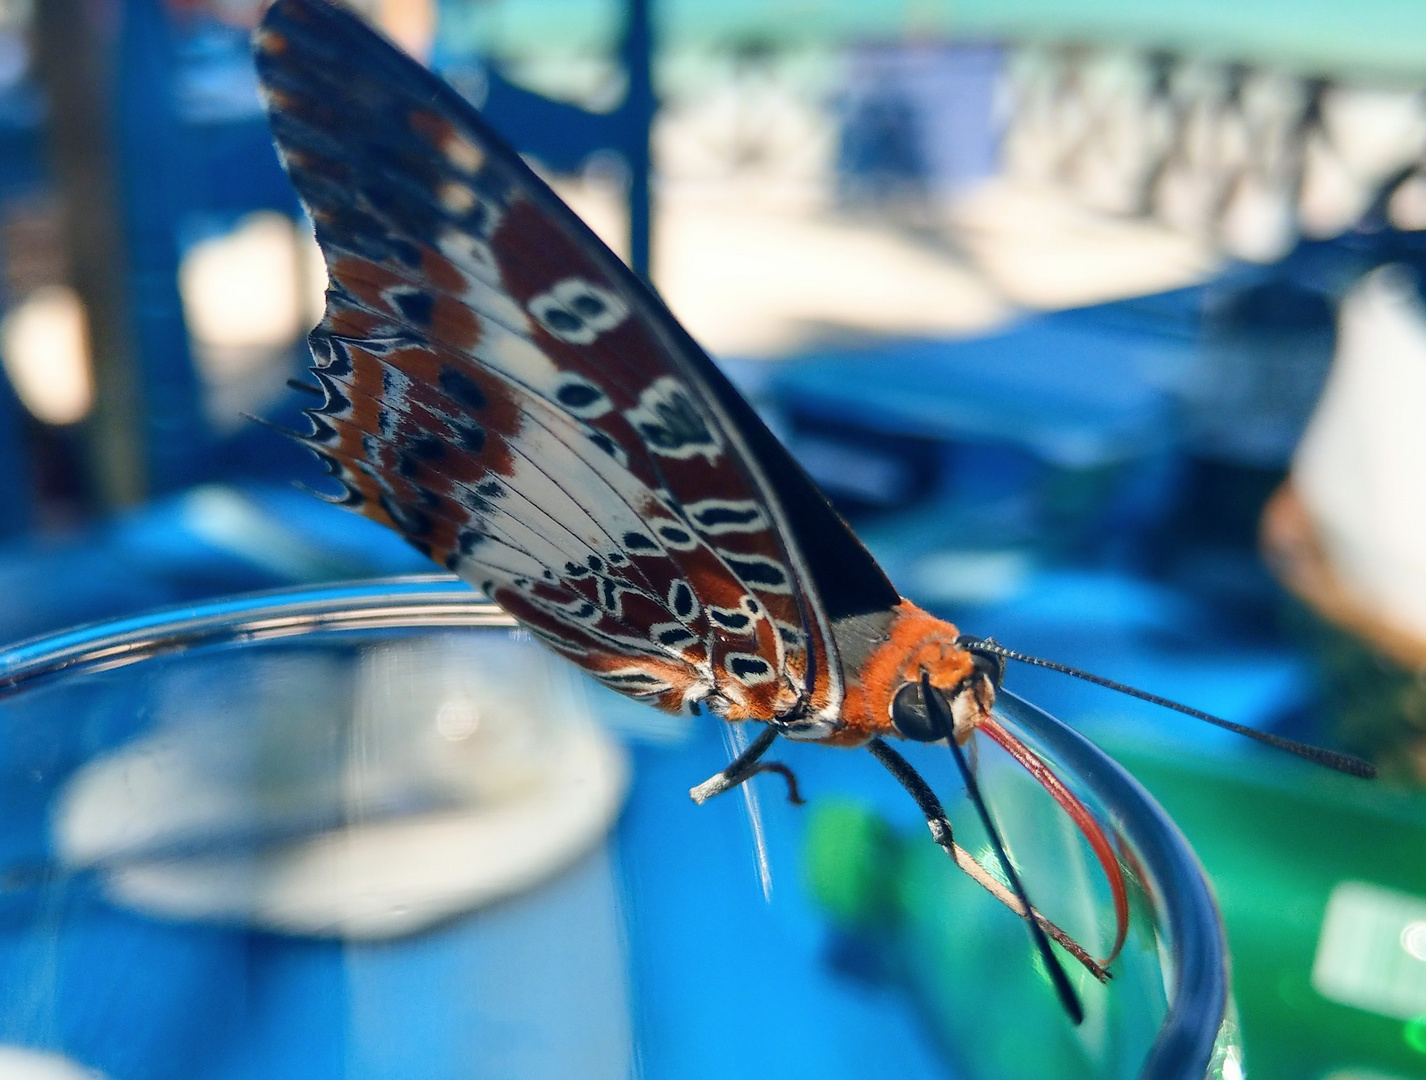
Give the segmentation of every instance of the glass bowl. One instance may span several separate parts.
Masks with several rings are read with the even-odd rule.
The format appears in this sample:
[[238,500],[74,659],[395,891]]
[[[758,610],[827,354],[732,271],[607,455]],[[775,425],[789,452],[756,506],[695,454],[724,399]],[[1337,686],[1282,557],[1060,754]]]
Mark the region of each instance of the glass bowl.
[[[712,719],[670,718],[593,686],[454,578],[430,576],[240,597],[83,627],[0,652],[0,1070],[33,1077],[428,1077],[571,1078],[781,1076],[935,1078],[993,1076],[1002,1046],[1086,1047],[1093,1075],[1180,1078],[1235,1075],[1222,934],[1207,885],[1181,836],[1137,784],[1081,737],[1007,693],[1001,719],[1044,757],[1116,834],[1134,893],[1131,940],[1107,990],[1080,977],[1088,1019],[1073,1035],[1032,965],[1022,924],[967,883],[924,838],[884,886],[910,879],[931,937],[950,926],[964,946],[942,950],[902,933],[920,966],[912,979],[889,980],[845,962],[844,937],[799,874],[823,808],[861,799],[899,828],[915,821],[915,809],[869,756],[802,744],[778,747],[815,806],[789,806],[775,775],[698,808],[686,791],[725,764],[741,733]],[[1104,887],[1047,799],[982,747],[982,781],[1037,905],[1088,942],[1103,932]],[[963,806],[948,804],[962,843],[976,850],[976,833]],[[925,747],[912,750],[931,781],[943,781]]]
[[[959,1075],[994,1080],[1223,1077],[1238,1080],[1243,1063],[1228,999],[1224,942],[1218,914],[1198,863],[1177,829],[1137,782],[1080,735],[1019,697],[1002,689],[993,710],[1000,722],[1051,767],[1111,836],[1127,886],[1130,918],[1126,940],[1103,985],[1067,953],[1058,953],[1086,1015],[1078,1027],[1067,1020],[1023,925],[978,884],[959,872],[920,829],[893,828],[878,812],[850,799],[815,812],[808,842],[810,889],[841,933],[855,966],[870,966],[911,992]],[[971,742],[982,789],[1032,902],[1098,959],[1111,950],[1115,929],[1112,900],[1104,873],[1079,832],[1055,802],[996,745],[976,735]],[[957,842],[995,873],[999,863],[973,809],[963,798],[946,804]],[[948,753],[942,746],[904,750],[933,785],[956,775]]]

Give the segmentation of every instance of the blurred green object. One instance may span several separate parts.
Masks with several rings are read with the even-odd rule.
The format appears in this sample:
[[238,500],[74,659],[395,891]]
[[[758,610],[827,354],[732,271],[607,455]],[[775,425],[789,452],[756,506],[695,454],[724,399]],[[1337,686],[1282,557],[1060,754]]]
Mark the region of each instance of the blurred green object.
[[[1426,1075],[1426,999],[1415,1017],[1390,1016],[1328,999],[1314,987],[1314,961],[1319,963],[1318,986],[1334,982],[1317,955],[1331,896],[1340,920],[1362,941],[1374,896],[1426,909],[1426,795],[1361,781],[1276,756],[1234,751],[1213,757],[1211,750],[1108,727],[1095,733],[1095,740],[1141,781],[1188,836],[1216,888],[1228,935],[1246,1076],[1276,1080],[1395,1080]],[[1023,949],[991,948],[984,913],[963,907],[976,890],[920,832],[895,833],[871,811],[851,802],[818,806],[809,829],[806,854],[810,890],[841,934],[872,947],[954,1052],[971,1022],[1021,1000],[1001,985],[1030,962]],[[987,1074],[1004,1078],[1085,1075],[1067,1043],[1048,1045],[1031,1024],[1006,1024],[1003,1016],[980,1030],[1009,1032],[986,1050],[996,1059]],[[1416,926],[1426,954],[1426,920],[1397,929],[1388,910],[1378,950],[1347,950],[1356,982],[1367,987],[1395,979],[1406,1000],[1426,988],[1426,961],[1408,950],[1408,932]],[[1117,978],[1110,995],[1135,994],[1136,988]],[[1349,893],[1359,897],[1350,911],[1342,901]],[[1379,949],[1406,950],[1401,957],[1384,956]],[[966,978],[975,980],[976,993],[966,994]],[[1009,843],[1024,840],[1007,826]],[[1015,1038],[1016,1027],[1037,1036]]]
[[[1426,997],[1420,998],[1418,1018],[1391,1017],[1327,999],[1314,988],[1314,967],[1330,896],[1343,883],[1359,882],[1415,897],[1426,907],[1426,795],[1380,782],[1359,781],[1283,757],[1250,752],[1211,757],[1178,746],[1096,732],[1095,740],[1145,785],[1189,838],[1214,885],[1226,926],[1248,1076],[1318,1079],[1370,1075],[1376,1080],[1426,1076],[1426,1041],[1417,1034],[1426,1016]],[[1393,974],[1383,962],[1374,977],[1387,981]],[[1426,961],[1413,959],[1421,968],[1426,987]]]

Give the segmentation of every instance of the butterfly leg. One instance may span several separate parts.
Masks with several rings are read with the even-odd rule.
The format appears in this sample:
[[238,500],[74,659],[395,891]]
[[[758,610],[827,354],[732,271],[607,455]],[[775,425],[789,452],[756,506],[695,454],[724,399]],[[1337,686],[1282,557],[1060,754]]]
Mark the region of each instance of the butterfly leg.
[[[904,758],[883,740],[876,738],[867,743],[867,748],[913,798],[924,816],[934,840],[960,868],[1017,915],[1024,917],[1024,908],[1017,896],[976,861],[971,854],[955,842],[951,825],[939,800],[926,782]],[[1032,909],[1035,920],[1050,938],[1055,940],[1101,982],[1106,982],[1112,977],[1077,942],[1037,910]]]
[[773,725],[768,725],[758,737],[722,771],[700,784],[690,789],[690,796],[695,803],[701,804],[716,796],[741,785],[760,773],[773,772],[782,776],[787,784],[789,801],[799,805],[803,803],[795,776],[787,766],[777,762],[760,762],[760,758],[771,746],[778,734]]

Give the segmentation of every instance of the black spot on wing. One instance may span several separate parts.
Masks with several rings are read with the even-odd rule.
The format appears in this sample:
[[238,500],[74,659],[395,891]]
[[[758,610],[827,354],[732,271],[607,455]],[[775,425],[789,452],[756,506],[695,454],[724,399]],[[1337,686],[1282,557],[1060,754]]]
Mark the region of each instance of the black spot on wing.
[[622,463],[625,455],[621,447],[605,433],[598,431],[590,431],[588,435],[589,440],[612,458]]
[[552,330],[562,333],[572,333],[583,329],[583,321],[571,313],[557,307],[552,307],[542,313],[542,321]]
[[434,309],[435,299],[433,295],[423,291],[411,289],[406,289],[395,293],[392,297],[394,304],[406,319],[419,326],[429,326]]
[[601,681],[612,686],[629,688],[644,687],[663,689],[669,686],[666,681],[646,672],[636,671],[624,671],[612,673],[598,672],[594,673]]
[[441,388],[451,398],[464,406],[473,410],[483,408],[486,404],[486,397],[476,382],[467,375],[449,366],[443,366],[437,379]]
[[600,399],[603,395],[599,389],[591,385],[583,383],[572,383],[560,387],[556,395],[559,402],[571,408],[580,409],[587,407]]
[[495,508],[491,501],[468,489],[462,488],[458,495],[459,502],[464,506],[480,515],[486,515],[494,512]]
[[720,626],[731,631],[742,631],[748,628],[752,621],[744,612],[715,607],[710,607],[708,611],[709,617]]
[[487,440],[486,430],[479,424],[469,420],[462,420],[451,424],[459,446],[465,451],[471,454],[479,454],[485,445]]
[[587,320],[593,320],[605,314],[608,309],[604,301],[592,293],[586,291],[574,294],[566,301],[575,312]]
[[687,582],[679,580],[673,583],[670,588],[669,597],[670,607],[679,618],[686,619],[692,616],[696,609],[696,600],[692,589]]
[[759,522],[762,517],[761,510],[757,506],[742,507],[714,506],[700,511],[694,515],[698,524],[709,529],[727,525],[746,525]]
[[751,586],[762,586],[768,588],[782,588],[788,584],[787,574],[769,560],[744,558],[723,553],[724,560],[743,582]]
[[732,654],[728,659],[727,664],[728,670],[736,677],[741,680],[766,677],[772,674],[772,668],[765,659],[744,654]]
[[408,452],[415,458],[422,461],[434,461],[439,459],[445,454],[445,448],[438,438],[428,432],[422,432],[406,440],[404,444]]

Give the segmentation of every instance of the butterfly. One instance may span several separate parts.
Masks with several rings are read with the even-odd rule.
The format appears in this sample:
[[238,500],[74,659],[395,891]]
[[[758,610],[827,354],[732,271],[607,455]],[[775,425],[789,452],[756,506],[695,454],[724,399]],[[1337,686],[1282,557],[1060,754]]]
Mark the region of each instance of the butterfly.
[[[699,803],[772,769],[796,783],[784,766],[760,760],[777,738],[869,749],[915,797],[937,841],[960,866],[1026,920],[1067,1011],[1078,1019],[1079,1004],[1045,939],[1051,936],[1100,980],[1126,940],[1129,903],[1114,844],[1091,812],[991,711],[1007,658],[1035,660],[969,636],[904,599],[827,499],[658,298],[586,227],[458,94],[343,8],[322,0],[275,0],[253,37],[260,84],[280,158],[313,222],[329,273],[325,316],[310,336],[319,404],[306,410],[312,430],[295,435],[318,456],[341,491],[331,499],[383,524],[496,601],[540,641],[609,687],[668,712],[707,710],[726,721],[760,721],[765,729],[728,767],[690,792]],[[1115,940],[1100,961],[1032,907],[988,817],[961,747],[977,730],[1004,747],[1075,820],[1104,869],[1115,912]],[[1009,887],[958,845],[941,803],[888,739],[948,743],[987,826]]]

